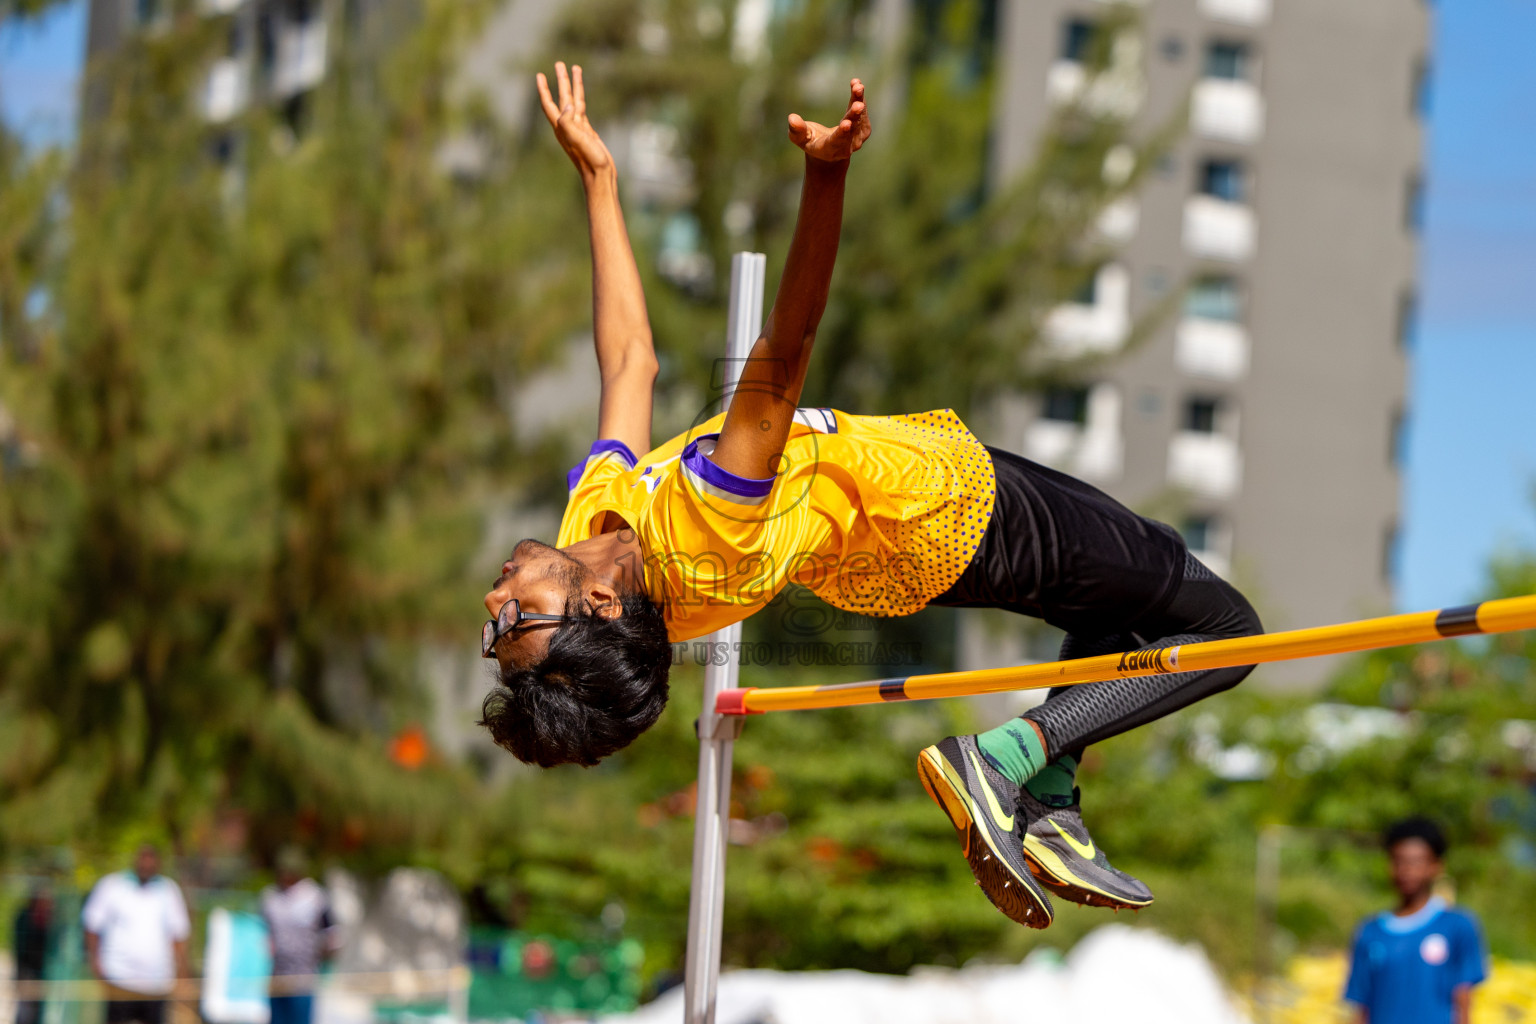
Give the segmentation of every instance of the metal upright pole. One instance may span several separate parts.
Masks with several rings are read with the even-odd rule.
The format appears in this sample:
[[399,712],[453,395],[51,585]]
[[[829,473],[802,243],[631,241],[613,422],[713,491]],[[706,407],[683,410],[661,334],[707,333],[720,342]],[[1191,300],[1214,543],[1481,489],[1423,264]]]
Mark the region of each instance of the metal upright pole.
[[[737,687],[741,627],[740,622],[709,635],[713,655],[706,666],[703,701],[697,727],[700,744],[696,812],[685,973],[685,1024],[714,1024],[721,954],[725,866],[729,822],[733,744],[741,729],[741,716],[722,716],[715,710],[718,693]],[[761,329],[766,259],[764,254],[741,252],[732,257],[726,356],[722,378],[724,405],[728,405],[745,360]]]

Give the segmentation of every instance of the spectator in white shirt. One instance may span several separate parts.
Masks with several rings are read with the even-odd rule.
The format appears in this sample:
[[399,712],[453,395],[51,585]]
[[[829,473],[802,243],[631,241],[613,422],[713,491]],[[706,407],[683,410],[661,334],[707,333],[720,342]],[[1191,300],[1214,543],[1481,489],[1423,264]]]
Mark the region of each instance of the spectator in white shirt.
[[271,1024],[310,1024],[312,1015],[314,978],[332,953],[333,924],[327,896],[322,886],[307,876],[307,859],[297,847],[286,847],[278,853],[276,864],[276,884],[265,888],[261,896],[261,913],[269,932],[272,954],[272,983],[270,987]]
[[172,993],[177,976],[187,976],[187,942],[191,928],[181,888],[171,879],[160,874],[160,856],[157,847],[147,843],[138,849],[132,870],[106,875],[96,883],[81,913],[90,970],[107,986],[106,1024],[164,1024],[166,997]]

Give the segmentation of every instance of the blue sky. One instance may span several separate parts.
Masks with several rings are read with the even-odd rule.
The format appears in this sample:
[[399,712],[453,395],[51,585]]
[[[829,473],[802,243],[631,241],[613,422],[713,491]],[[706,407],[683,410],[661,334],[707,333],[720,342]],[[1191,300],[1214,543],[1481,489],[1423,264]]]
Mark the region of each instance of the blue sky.
[[63,141],[70,135],[77,108],[76,83],[84,54],[86,4],[81,0],[71,0],[36,22],[20,25],[10,20],[0,27],[0,115],[35,142]]
[[1404,608],[1425,608],[1475,597],[1487,557],[1503,545],[1536,545],[1536,62],[1530,58],[1536,37],[1536,5],[1528,0],[1436,4],[1436,32],[1428,168],[1428,205],[1422,260],[1422,315],[1413,368],[1400,601]]
[[[1475,598],[1489,555],[1517,544],[1536,547],[1536,61],[1530,58],[1536,35],[1536,4],[1529,0],[1438,4],[1427,175],[1429,187],[1423,253],[1422,313],[1414,357],[1399,596],[1404,609],[1428,608]],[[84,0],[72,0],[35,26],[0,26],[0,113],[36,141],[66,138],[77,108],[74,86],[83,54]]]

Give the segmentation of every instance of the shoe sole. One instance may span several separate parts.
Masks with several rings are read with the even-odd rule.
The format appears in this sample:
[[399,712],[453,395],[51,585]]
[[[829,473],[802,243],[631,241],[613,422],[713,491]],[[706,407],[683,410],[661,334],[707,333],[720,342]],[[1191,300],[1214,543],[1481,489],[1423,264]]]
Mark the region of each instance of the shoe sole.
[[1044,929],[1051,923],[1053,915],[1048,905],[1044,906],[1030,893],[1028,883],[1015,877],[1000,854],[992,845],[986,830],[976,825],[975,816],[981,812],[972,806],[970,798],[952,767],[935,746],[921,751],[918,760],[919,776],[928,794],[944,811],[961,838],[962,850],[980,887],[989,900],[1011,920],[1030,928]]
[[1025,859],[1034,877],[1052,893],[1068,901],[1091,907],[1106,907],[1117,910],[1121,909],[1138,910],[1150,905],[1153,899],[1140,902],[1116,895],[1094,886],[1073,874],[1063,859],[1045,843],[1026,832],[1023,841]]

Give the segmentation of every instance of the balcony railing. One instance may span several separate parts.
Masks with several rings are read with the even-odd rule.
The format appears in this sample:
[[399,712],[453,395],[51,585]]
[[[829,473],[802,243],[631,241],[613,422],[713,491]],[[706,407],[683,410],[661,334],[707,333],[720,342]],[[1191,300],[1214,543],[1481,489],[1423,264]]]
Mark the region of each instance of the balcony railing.
[[1235,381],[1246,375],[1250,358],[1250,345],[1247,331],[1242,325],[1228,321],[1191,317],[1187,317],[1178,324],[1176,332],[1176,363],[1181,371],[1191,375],[1226,381]]
[[1123,32],[1113,43],[1109,64],[1090,82],[1086,67],[1077,61],[1062,59],[1052,63],[1047,76],[1047,93],[1052,102],[1061,105],[1080,101],[1087,111],[1101,117],[1127,119],[1138,113],[1146,94],[1146,83],[1143,68],[1142,41],[1135,32]]
[[1185,247],[1191,254],[1201,258],[1236,262],[1250,258],[1255,247],[1256,225],[1252,209],[1245,205],[1205,195],[1195,195],[1186,200],[1183,227]]
[[1192,97],[1191,126],[1195,133],[1205,138],[1246,144],[1255,142],[1261,137],[1264,123],[1264,104],[1262,95],[1256,86],[1249,82],[1207,77],[1196,84]]
[[226,121],[236,116],[244,110],[249,100],[249,68],[246,62],[238,58],[223,58],[214,63],[205,82],[202,97],[202,113],[209,121],[217,123]]
[[279,97],[286,97],[316,87],[324,77],[327,64],[327,24],[322,20],[316,20],[303,24],[284,24],[278,30],[271,90]]
[[1130,328],[1129,303],[1130,282],[1128,272],[1120,265],[1110,264],[1097,271],[1093,303],[1069,303],[1056,307],[1046,318],[1044,333],[1052,354],[1068,358],[1116,351],[1124,344]]
[[1222,434],[1181,431],[1172,438],[1169,449],[1168,478],[1170,483],[1200,495],[1220,499],[1233,497],[1241,487],[1243,466],[1241,453],[1235,439]]
[[1114,482],[1122,475],[1124,463],[1124,446],[1121,429],[1121,400],[1118,391],[1111,385],[1101,384],[1091,389],[1084,423],[1038,419],[1025,428],[1022,453],[1028,458],[1087,480],[1102,483]]
[[1269,0],[1200,0],[1200,9],[1202,13],[1211,18],[1241,25],[1261,25],[1269,19],[1271,5]]

